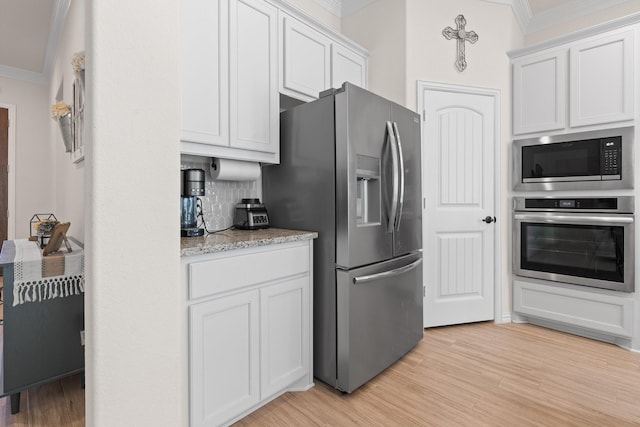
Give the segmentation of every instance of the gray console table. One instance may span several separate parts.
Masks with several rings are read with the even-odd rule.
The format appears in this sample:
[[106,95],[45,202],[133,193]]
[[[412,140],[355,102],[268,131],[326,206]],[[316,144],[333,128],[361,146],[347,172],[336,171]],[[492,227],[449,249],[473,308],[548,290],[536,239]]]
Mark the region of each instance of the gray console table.
[[[32,289],[27,292],[22,288],[16,286],[16,270],[18,262],[16,255],[16,241],[4,241],[0,255],[0,266],[3,270],[4,325],[0,372],[0,397],[10,396],[12,415],[20,411],[20,392],[32,387],[44,384],[72,374],[84,371],[84,348],[81,339],[81,332],[84,328],[84,272],[69,279],[64,274],[57,276],[48,276],[33,285],[48,284],[38,289]],[[82,244],[70,238],[74,247],[74,257],[83,256]],[[74,258],[68,265],[79,262],[83,266],[84,259]],[[79,287],[78,277],[83,281]],[[61,269],[58,265],[52,271]]]

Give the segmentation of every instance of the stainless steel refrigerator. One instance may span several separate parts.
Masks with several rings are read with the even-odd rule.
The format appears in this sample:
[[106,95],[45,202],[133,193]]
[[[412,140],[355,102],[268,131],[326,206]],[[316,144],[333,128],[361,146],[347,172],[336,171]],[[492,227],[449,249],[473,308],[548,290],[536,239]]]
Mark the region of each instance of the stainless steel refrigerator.
[[361,88],[345,82],[342,88],[322,93],[319,99],[281,113],[281,165],[263,166],[263,199],[273,226],[318,231],[319,236],[314,245],[314,376],[344,392],[352,392],[409,352],[422,339],[423,329],[422,311],[423,303],[422,268],[420,119],[416,113]]

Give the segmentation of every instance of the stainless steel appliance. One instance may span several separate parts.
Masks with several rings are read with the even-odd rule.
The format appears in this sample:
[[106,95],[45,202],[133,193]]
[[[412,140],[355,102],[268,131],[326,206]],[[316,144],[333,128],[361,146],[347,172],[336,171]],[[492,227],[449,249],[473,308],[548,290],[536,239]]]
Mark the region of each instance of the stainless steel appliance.
[[314,248],[314,376],[346,392],[351,392],[406,354],[421,340],[423,333],[422,308],[422,277],[420,121],[416,113],[356,86],[346,83],[340,89],[324,92],[319,99],[281,113],[281,165],[263,167],[263,198],[270,208],[270,219],[273,226],[319,231]]
[[264,204],[257,198],[244,198],[236,205],[234,217],[234,227],[240,229],[252,230],[269,228],[269,223],[268,214]]
[[514,250],[513,269],[515,275],[626,292],[634,292],[634,198],[630,196],[618,197],[556,197],[534,198],[514,197],[514,219],[513,224]]
[[182,190],[181,199],[181,237],[194,237],[204,235],[204,230],[198,227],[197,222],[199,214],[199,196],[203,196],[205,187],[204,170],[200,169],[183,169],[181,176],[181,186]]
[[633,188],[633,144],[634,134],[633,127],[618,128],[564,135],[549,136],[513,141],[513,176],[514,190],[570,190],[629,189]]

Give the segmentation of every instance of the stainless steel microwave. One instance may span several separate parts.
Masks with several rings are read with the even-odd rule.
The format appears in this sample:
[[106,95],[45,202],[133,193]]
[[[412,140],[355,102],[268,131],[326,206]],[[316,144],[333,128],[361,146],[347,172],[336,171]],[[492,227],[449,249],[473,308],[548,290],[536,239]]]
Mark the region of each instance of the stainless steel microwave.
[[513,143],[513,187],[515,191],[530,190],[576,190],[633,189],[633,144],[634,134],[633,127],[620,128],[516,140]]

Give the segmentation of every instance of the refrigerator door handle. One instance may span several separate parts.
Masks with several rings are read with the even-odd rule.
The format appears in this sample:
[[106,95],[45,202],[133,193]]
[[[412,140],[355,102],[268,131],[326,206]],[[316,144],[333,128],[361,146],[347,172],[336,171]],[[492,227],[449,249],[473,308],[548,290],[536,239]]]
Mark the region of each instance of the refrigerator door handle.
[[398,151],[399,169],[399,192],[397,206],[397,211],[395,215],[395,230],[399,231],[400,227],[400,223],[403,210],[404,198],[405,187],[404,170],[404,161],[402,151],[402,146],[399,132],[398,127],[396,122],[393,122],[393,127],[396,138],[397,147]]
[[419,266],[422,262],[422,258],[419,259],[407,265],[391,270],[369,275],[354,277],[352,282],[355,284],[361,284],[395,276],[405,273]]
[[388,233],[393,233],[396,221],[398,206],[398,198],[400,174],[398,168],[398,146],[392,122],[387,121],[386,125],[387,127],[387,134],[390,141],[390,146],[392,158],[393,175],[392,180],[392,197],[387,230]]

